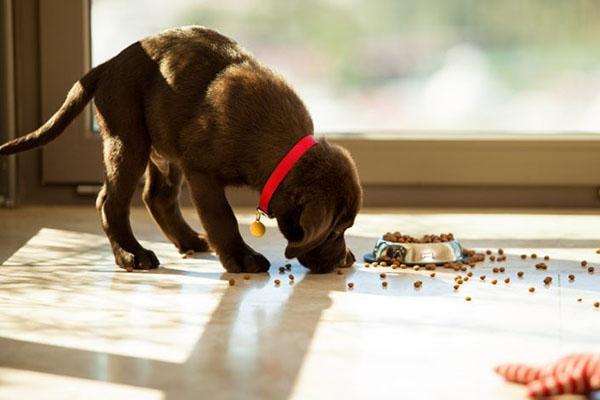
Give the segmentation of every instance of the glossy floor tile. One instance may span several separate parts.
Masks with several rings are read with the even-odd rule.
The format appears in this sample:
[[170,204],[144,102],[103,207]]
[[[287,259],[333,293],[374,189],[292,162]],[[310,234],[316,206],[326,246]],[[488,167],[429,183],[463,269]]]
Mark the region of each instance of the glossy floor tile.
[[[249,276],[226,273],[213,254],[200,254],[184,260],[161,235],[143,209],[133,210],[133,225],[139,239],[158,254],[163,266],[155,271],[127,273],[114,267],[110,248],[92,208],[47,208],[0,210],[0,368],[0,399],[329,399],[334,398],[359,399],[490,399],[523,398],[523,388],[505,383],[492,372],[495,364],[513,361],[546,362],[572,351],[600,351],[600,310],[593,307],[600,295],[600,216],[587,213],[509,213],[502,210],[480,213],[450,211],[376,210],[364,212],[346,236],[356,255],[369,251],[377,237],[389,229],[414,234],[452,232],[470,248],[506,250],[508,262],[482,264],[473,269],[474,276],[457,291],[453,290],[455,271],[439,270],[433,279],[428,272],[356,265],[342,274],[312,275],[293,260],[291,271],[279,274],[285,242],[270,220],[267,236],[246,239],[273,262],[269,273]],[[535,270],[533,259],[521,260],[522,254],[550,255],[548,271]],[[239,212],[244,236],[253,213]],[[597,271],[590,273],[579,265],[585,258]],[[385,272],[388,288],[382,288],[380,272]],[[503,265],[507,271],[494,274],[491,268]],[[542,282],[547,275],[554,279],[550,286]],[[417,279],[424,283],[420,290],[412,286]],[[185,216],[194,221],[194,214],[188,209]],[[526,272],[521,280],[515,272]]]

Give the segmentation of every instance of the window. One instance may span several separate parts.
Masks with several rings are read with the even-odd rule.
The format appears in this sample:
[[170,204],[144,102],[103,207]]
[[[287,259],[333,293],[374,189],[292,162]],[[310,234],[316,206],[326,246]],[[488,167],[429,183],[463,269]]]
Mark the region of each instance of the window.
[[[44,1],[22,0],[17,5],[35,4],[39,5],[40,87],[43,119],[54,114],[71,85],[93,65],[111,57],[134,41],[172,26],[201,23],[236,39],[266,64],[287,77],[304,98],[313,115],[317,132],[325,133],[330,141],[346,147],[356,160],[368,205],[512,205],[598,205],[597,188],[600,178],[600,135],[596,135],[598,122],[599,55],[593,47],[600,37],[599,3],[588,0],[543,0],[461,1],[355,0],[200,0],[127,0]],[[89,113],[82,114],[57,141],[44,148],[42,172],[44,184],[91,184],[102,181],[100,139],[90,131]],[[235,204],[254,205],[254,194]]]
[[136,40],[174,26],[200,24],[217,30],[238,41],[267,65],[284,75],[300,93],[310,110],[318,132],[355,133],[411,132],[426,135],[462,134],[476,136],[483,133],[562,134],[600,131],[600,55],[597,44],[600,39],[600,3],[590,0],[508,0],[489,2],[470,0],[370,0],[316,0],[294,1],[268,0],[127,0],[93,0],[91,16],[93,65],[106,60]]

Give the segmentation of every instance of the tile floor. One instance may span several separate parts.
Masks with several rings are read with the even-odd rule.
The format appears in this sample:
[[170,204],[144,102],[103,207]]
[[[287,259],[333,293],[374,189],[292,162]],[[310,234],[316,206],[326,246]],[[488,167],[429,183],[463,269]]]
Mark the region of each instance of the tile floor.
[[[265,238],[247,240],[273,262],[270,274],[252,275],[250,280],[224,272],[214,255],[206,254],[184,259],[168,244],[142,208],[132,210],[133,225],[139,239],[156,252],[164,265],[156,271],[127,273],[114,267],[110,250],[93,209],[44,207],[0,211],[0,399],[354,399],[498,399],[523,398],[523,388],[502,382],[492,371],[494,364],[513,361],[542,363],[572,351],[600,351],[600,312],[591,305],[600,299],[600,256],[594,252],[600,245],[600,213],[539,211],[515,213],[501,210],[474,213],[452,210],[365,210],[348,233],[348,242],[357,255],[367,252],[381,232],[398,229],[414,235],[452,231],[468,248],[504,248],[508,257],[506,274],[512,282],[490,285],[492,262],[474,268],[475,277],[486,273],[488,280],[470,279],[457,293],[452,289],[454,272],[440,270],[434,279],[425,272],[363,267],[361,262],[341,275],[312,275],[293,261],[294,284],[276,269],[283,264],[284,241],[271,220]],[[550,255],[549,271],[535,271],[533,260],[520,260],[520,253]],[[238,212],[245,237],[252,212]],[[583,258],[597,269],[592,275],[578,265]],[[380,271],[387,271],[388,289],[381,288]],[[545,288],[542,279],[552,275],[553,284]],[[416,291],[412,283],[419,278],[425,283]],[[523,279],[516,278],[516,270],[526,271]],[[185,210],[190,220],[196,221],[192,210]],[[565,278],[571,273],[577,275],[574,283]],[[356,283],[351,291],[345,283]],[[536,286],[533,295],[526,289]],[[276,288],[275,278],[283,282]]]

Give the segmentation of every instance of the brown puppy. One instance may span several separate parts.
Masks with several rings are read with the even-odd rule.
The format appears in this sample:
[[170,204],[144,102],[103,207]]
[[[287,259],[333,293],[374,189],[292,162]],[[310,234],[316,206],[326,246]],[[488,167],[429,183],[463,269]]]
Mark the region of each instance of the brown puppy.
[[[118,265],[124,268],[155,268],[160,264],[153,252],[143,248],[133,235],[129,221],[129,207],[136,184],[145,172],[144,202],[163,232],[182,251],[208,251],[208,242],[192,230],[182,217],[178,202],[181,183],[184,176],[209,240],[228,272],[260,272],[269,269],[269,261],[248,246],[241,237],[235,216],[223,192],[227,185],[248,185],[260,191],[273,170],[286,153],[304,136],[313,134],[313,122],[302,101],[282,79],[256,61],[233,41],[211,30],[199,26],[170,30],[135,43],[107,62],[91,70],[72,87],[64,103],[54,116],[35,132],[0,146],[0,154],[10,154],[40,146],[56,138],[93,97],[103,140],[105,171],[105,182],[97,201],[103,227],[109,239]],[[315,272],[327,272],[338,266],[349,266],[356,260],[344,242],[344,231],[351,226],[361,205],[361,191],[354,163],[346,151],[320,139],[295,165],[274,194],[271,203],[271,211],[288,242],[286,257],[295,258]]]

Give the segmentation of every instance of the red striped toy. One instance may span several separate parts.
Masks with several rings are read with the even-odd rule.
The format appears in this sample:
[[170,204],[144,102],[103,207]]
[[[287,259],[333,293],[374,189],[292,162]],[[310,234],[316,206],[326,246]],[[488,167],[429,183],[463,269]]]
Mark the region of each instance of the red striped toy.
[[554,363],[541,367],[534,367],[523,364],[507,364],[498,366],[495,370],[508,381],[527,385],[528,396],[532,398],[540,398],[562,394],[587,394],[596,390],[600,390],[600,354],[572,354],[561,359]]

